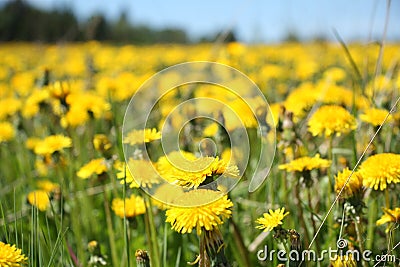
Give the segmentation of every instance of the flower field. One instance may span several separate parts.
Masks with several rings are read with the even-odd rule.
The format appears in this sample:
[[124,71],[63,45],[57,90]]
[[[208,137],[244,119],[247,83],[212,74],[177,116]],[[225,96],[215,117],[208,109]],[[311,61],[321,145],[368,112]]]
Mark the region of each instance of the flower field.
[[[121,46],[95,42],[46,45],[38,43],[2,43],[0,49],[0,266],[191,266],[364,266],[400,266],[400,110],[400,44],[346,44],[323,42],[267,45],[221,44]],[[212,61],[231,66],[249,77],[259,88],[270,107],[264,105],[261,97],[248,93],[250,88],[220,72],[237,91],[208,84],[178,87],[163,95],[153,107],[157,115],[150,118],[146,129],[127,129],[127,119],[141,115],[129,113],[129,102],[143,83],[157,73],[175,64],[194,61]],[[248,191],[265,140],[274,145],[266,156],[271,162],[268,178],[253,192]],[[177,74],[167,76],[144,94],[150,100],[181,77]],[[164,138],[177,137],[180,151],[164,152]],[[217,100],[220,104],[206,105],[186,103],[182,109],[175,109],[185,101],[196,98]],[[289,258],[292,252],[299,253],[314,251],[318,258]],[[242,132],[239,139],[248,151],[230,144],[230,138]],[[220,175],[228,177],[228,185],[216,183]],[[271,252],[286,251],[286,260]],[[216,120],[197,118],[196,114],[206,114]],[[328,250],[335,250],[331,255],[323,254]],[[248,106],[256,107],[255,114]],[[212,140],[214,147],[204,140]]]

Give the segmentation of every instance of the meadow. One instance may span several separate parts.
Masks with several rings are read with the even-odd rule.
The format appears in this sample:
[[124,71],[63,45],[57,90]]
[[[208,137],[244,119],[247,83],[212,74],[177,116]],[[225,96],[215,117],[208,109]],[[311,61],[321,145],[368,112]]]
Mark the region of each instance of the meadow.
[[[400,91],[400,44],[395,44],[322,42],[249,45],[238,43],[219,44],[124,46],[95,42],[50,45],[37,43],[0,43],[0,266],[191,266],[347,266],[399,266],[400,176],[400,114],[398,110]],[[242,93],[238,95],[208,84],[192,89],[182,86],[164,95],[155,108],[157,114],[146,129],[124,131],[124,116],[131,98],[144,82],[155,74],[175,64],[193,61],[210,61],[228,65],[248,76],[259,88],[270,106],[265,106],[260,98],[247,92],[249,88],[234,80],[228,81]],[[260,126],[267,128],[267,139],[277,148],[267,156],[272,165],[267,179],[253,193],[248,190],[260,154]],[[187,169],[181,170],[169,162],[161,146],[164,127],[168,127],[178,138]],[[337,250],[331,259],[327,254],[319,260],[280,259],[277,255],[263,259],[266,253],[273,250],[295,251],[314,250],[318,256],[327,249]],[[188,106],[180,112],[173,112],[183,101],[192,98],[215,99],[237,112],[243,126],[233,124],[228,112],[218,106]],[[245,129],[250,150],[247,165],[240,165],[244,151],[230,145],[227,135]],[[239,180],[232,190],[212,184],[222,173]],[[209,155],[199,154],[198,147],[205,136],[216,144],[216,154],[203,147]],[[186,114],[207,114],[224,122],[219,124],[209,120],[185,120]],[[159,88],[173,84],[174,75],[159,83]],[[369,251],[369,258],[358,258],[347,251],[362,253]],[[249,102],[258,108],[256,114],[248,108]],[[147,92],[149,99],[158,93],[156,89]],[[171,151],[169,157],[184,161]],[[163,187],[165,181],[179,187]],[[143,156],[145,150],[152,152],[150,157]],[[155,170],[160,176],[155,176],[148,170]],[[169,124],[163,124],[169,114]]]

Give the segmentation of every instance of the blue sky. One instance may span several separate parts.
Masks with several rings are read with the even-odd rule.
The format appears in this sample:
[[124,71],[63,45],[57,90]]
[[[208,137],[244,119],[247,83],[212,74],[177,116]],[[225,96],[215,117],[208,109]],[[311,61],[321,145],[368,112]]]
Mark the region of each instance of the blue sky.
[[[209,34],[213,34],[221,30],[234,29],[240,40],[247,42],[277,42],[286,36],[289,31],[294,32],[302,38],[311,38],[315,36],[324,36],[333,40],[332,28],[336,28],[343,38],[347,41],[353,40],[368,41],[368,37],[371,31],[373,39],[382,37],[385,18],[386,0],[338,0],[334,1],[322,0],[248,0],[244,1],[234,0],[210,0],[194,1],[172,0],[143,0],[139,1],[125,0],[26,0],[36,6],[48,9],[70,7],[81,20],[87,19],[94,13],[102,13],[109,19],[117,19],[122,11],[126,12],[130,21],[139,24],[147,24],[158,28],[173,27],[184,28],[192,38],[196,38]],[[388,40],[400,40],[400,0],[392,0],[388,33]]]

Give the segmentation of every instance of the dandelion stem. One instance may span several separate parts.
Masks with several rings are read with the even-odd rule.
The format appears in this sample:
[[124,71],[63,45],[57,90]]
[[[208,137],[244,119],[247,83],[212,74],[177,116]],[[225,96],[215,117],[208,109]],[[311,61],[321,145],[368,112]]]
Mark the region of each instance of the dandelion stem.
[[376,217],[377,211],[377,207],[376,200],[372,198],[370,199],[372,199],[369,204],[368,215],[368,219],[367,238],[367,249],[371,250],[374,242],[374,238],[375,234],[374,232]]
[[[288,195],[289,189],[289,185],[287,172],[281,172],[282,174],[282,178],[284,182],[284,193],[285,203],[288,204],[290,203],[289,198],[289,193]],[[283,154],[283,161],[281,162],[286,162],[286,156],[287,155]]]
[[209,259],[207,255],[206,246],[205,235],[204,230],[201,234],[200,238],[199,251],[199,267],[210,267],[210,264]]
[[156,234],[157,234],[154,224],[154,220],[152,210],[152,205],[149,197],[146,193],[144,200],[145,198],[146,205],[145,222],[147,230],[148,239],[150,244],[151,250],[151,255],[150,260],[152,264],[150,264],[154,267],[160,267],[160,257],[157,240]]
[[[82,225],[78,216],[74,216],[71,220],[74,237],[76,241],[76,249],[78,258],[80,258],[80,254],[83,253],[82,236],[82,228],[81,230]],[[72,214],[82,214],[81,205],[79,202],[79,198],[73,198],[74,203],[73,208]],[[73,177],[70,181],[70,185],[72,193],[73,192],[77,190],[76,185]],[[61,171],[57,168],[60,172],[61,174]]]
[[124,183],[123,190],[124,208],[124,216],[123,220],[124,226],[124,237],[126,253],[127,261],[127,266],[130,267],[130,255],[129,250],[130,252],[129,245],[130,241],[129,230],[129,221],[127,220],[126,213],[126,174],[127,168],[124,168]]
[[[316,223],[314,218],[312,202],[311,193],[311,191],[309,187],[307,191],[308,193],[308,203],[310,211],[310,218],[312,225],[313,229],[313,233],[314,235],[317,231],[317,228]],[[320,255],[320,247],[319,242],[317,242],[315,243],[316,247],[316,251],[317,255]]]
[[[363,256],[364,250],[364,246],[362,237],[361,232],[361,228],[360,219],[361,218],[357,217],[355,218],[354,219],[355,229],[357,237],[357,239],[360,251]],[[368,267],[368,264],[362,257],[361,262],[363,267]]]
[[295,187],[295,192],[296,202],[298,210],[298,216],[300,220],[301,225],[304,231],[304,234],[305,246],[309,246],[308,245],[310,241],[309,236],[310,238],[308,228],[305,221],[303,212],[303,208],[301,204],[300,191],[300,187],[301,185],[299,180],[299,178]]
[[[326,202],[327,206],[325,207],[329,208],[332,202],[330,198],[332,194],[333,190],[333,186],[332,182],[333,178],[332,172],[333,160],[333,137],[332,135],[329,139],[328,154],[328,158],[331,162],[331,166],[327,169],[328,183],[328,190],[326,199],[327,203]],[[332,214],[328,214],[327,222],[328,226],[328,235],[329,241],[333,239],[334,238],[333,225],[333,216]]]
[[104,206],[106,218],[107,229],[109,240],[110,247],[111,251],[111,255],[113,266],[117,266],[117,256],[115,244],[115,237],[112,223],[112,219],[110,211],[110,209],[108,201],[107,192],[105,186],[104,187],[104,199],[103,197],[104,202]]
[[242,235],[239,228],[232,218],[231,220],[229,220],[233,228],[233,236],[236,244],[238,248],[240,254],[243,258],[244,263],[245,265],[243,266],[249,267],[251,266],[249,256],[248,258],[249,252],[245,246],[244,244]]

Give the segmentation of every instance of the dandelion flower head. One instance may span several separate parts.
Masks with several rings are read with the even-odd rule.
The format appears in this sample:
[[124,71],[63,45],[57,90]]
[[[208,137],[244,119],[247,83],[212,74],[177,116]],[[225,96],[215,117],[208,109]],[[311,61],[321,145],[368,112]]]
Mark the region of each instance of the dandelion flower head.
[[46,180],[41,180],[36,183],[38,187],[39,188],[49,193],[56,191],[58,191],[60,188],[59,184],[51,182],[52,181]]
[[94,147],[97,151],[105,151],[109,150],[112,146],[111,142],[105,134],[96,134],[93,139],[93,143]]
[[7,122],[0,122],[0,145],[3,141],[4,142],[11,140],[15,135],[15,132],[13,127],[11,123]]
[[77,176],[83,179],[86,179],[95,174],[99,175],[107,171],[108,167],[107,166],[106,160],[104,158],[100,158],[98,159],[94,159],[80,168],[77,173]]
[[357,126],[355,118],[344,108],[340,106],[334,105],[327,105],[319,108],[311,117],[308,122],[309,131],[311,132],[313,136],[322,135],[328,137],[334,134],[340,136],[341,134],[350,132],[352,130],[356,129]]
[[388,117],[389,111],[388,111],[384,109],[372,108],[369,109],[364,111],[364,113],[359,116],[361,120],[374,126],[380,126],[385,120],[386,116],[388,116],[386,122],[388,122],[392,121],[392,117],[390,114]]
[[145,204],[143,198],[139,196],[132,195],[128,198],[125,198],[125,204],[123,199],[119,198],[113,199],[111,208],[118,217],[124,218],[124,214],[126,218],[131,218],[138,215],[145,214],[146,210]]
[[157,172],[155,167],[151,161],[141,159],[137,159],[129,158],[128,165],[124,164],[118,167],[119,172],[116,174],[118,179],[126,179],[119,182],[124,185],[125,181],[128,185],[129,183],[131,188],[137,188],[140,186],[151,188],[153,184],[159,184],[160,180]]
[[46,211],[50,204],[49,193],[43,190],[36,190],[31,192],[27,195],[27,199],[29,203],[33,206],[37,207],[40,211]]
[[215,176],[219,176],[223,174],[230,177],[238,177],[239,173],[237,166],[229,164],[224,160],[220,159],[217,157],[204,157],[198,158],[188,154],[184,154],[187,156],[179,157],[179,152],[171,154],[171,162],[178,163],[176,167],[169,161],[168,157],[161,157],[157,165],[161,176],[168,181],[181,186],[191,188],[198,188],[208,178],[214,180]]
[[[353,172],[346,167],[343,171],[338,173],[335,177],[335,190],[337,194],[343,189],[342,194],[341,192],[342,197],[347,198],[352,196],[361,190],[362,186],[362,179],[361,175],[357,172],[354,172],[351,174]],[[351,177],[347,183],[346,185],[347,180],[350,175],[352,176]]]
[[50,155],[57,151],[61,151],[65,148],[68,148],[72,146],[72,142],[71,138],[61,135],[52,135],[47,137],[36,143],[35,147],[34,148],[34,152],[39,155]]
[[330,167],[331,161],[325,159],[321,159],[319,154],[316,154],[316,156],[312,157],[305,156],[305,157],[298,158],[290,162],[285,164],[279,165],[279,169],[284,169],[289,172],[301,172],[303,171],[317,169]]
[[161,138],[161,132],[157,131],[154,127],[153,129],[137,130],[133,130],[126,135],[123,141],[125,143],[131,145],[141,144],[150,142]]
[[270,231],[274,229],[276,227],[283,224],[283,219],[290,213],[288,212],[285,213],[285,208],[284,208],[274,210],[270,209],[268,213],[264,213],[263,217],[257,218],[256,223],[260,224],[255,228],[262,229],[266,232],[266,231]]
[[22,250],[15,247],[17,246],[14,245],[6,244],[0,241],[0,266],[14,267],[25,266],[26,263],[28,259],[22,252]]
[[[230,218],[232,213],[231,208],[233,207],[233,203],[228,198],[226,194],[221,197],[221,193],[217,191],[202,189],[198,189],[189,191],[183,194],[180,200],[185,203],[181,206],[179,201],[176,202],[177,206],[175,207],[170,207],[166,212],[166,222],[171,223],[172,229],[180,233],[191,233],[194,228],[199,236],[202,231],[212,231],[224,222],[224,220]],[[188,203],[193,204],[193,207],[185,207]],[[200,203],[206,203],[210,202],[205,205],[195,206]]]
[[392,153],[381,153],[369,157],[362,163],[360,167],[359,172],[362,177],[364,186],[371,188],[375,190],[383,190],[387,188],[387,185],[392,183],[395,184],[400,182],[400,155]]
[[390,222],[399,224],[400,222],[400,207],[398,207],[394,209],[384,209],[384,214],[378,221],[377,219],[376,225],[378,225],[378,226],[383,224],[390,223]]

